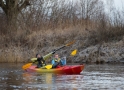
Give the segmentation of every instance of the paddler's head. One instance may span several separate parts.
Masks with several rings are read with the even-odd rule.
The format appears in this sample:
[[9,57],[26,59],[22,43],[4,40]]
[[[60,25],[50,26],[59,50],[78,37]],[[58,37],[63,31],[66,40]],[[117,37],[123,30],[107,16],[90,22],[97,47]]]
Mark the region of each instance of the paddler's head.
[[41,56],[38,52],[36,55],[36,58],[40,58]]
[[55,58],[59,58],[59,55],[57,54],[56,53]]

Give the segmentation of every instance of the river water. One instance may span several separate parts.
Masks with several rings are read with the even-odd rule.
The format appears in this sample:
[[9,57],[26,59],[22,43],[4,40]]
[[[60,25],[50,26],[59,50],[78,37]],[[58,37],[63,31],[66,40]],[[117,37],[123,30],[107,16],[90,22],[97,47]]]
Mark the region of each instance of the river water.
[[42,74],[34,73],[28,73],[22,70],[21,68],[23,64],[6,64],[2,63],[4,64],[0,64],[0,90],[124,90],[124,64],[119,64],[109,65],[111,64],[95,65],[96,64],[89,65],[85,64],[85,68],[81,73],[80,75],[61,75],[49,73]]

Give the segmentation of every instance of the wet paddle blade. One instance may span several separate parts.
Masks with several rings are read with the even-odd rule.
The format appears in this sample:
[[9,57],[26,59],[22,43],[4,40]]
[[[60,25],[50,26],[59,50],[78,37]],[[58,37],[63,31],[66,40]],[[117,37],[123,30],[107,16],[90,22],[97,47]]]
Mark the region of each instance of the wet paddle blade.
[[24,69],[24,70],[28,68],[33,64],[31,63],[29,63],[24,65],[23,64],[22,69]]
[[72,51],[71,54],[73,56],[75,56],[77,53],[77,49],[76,49]]

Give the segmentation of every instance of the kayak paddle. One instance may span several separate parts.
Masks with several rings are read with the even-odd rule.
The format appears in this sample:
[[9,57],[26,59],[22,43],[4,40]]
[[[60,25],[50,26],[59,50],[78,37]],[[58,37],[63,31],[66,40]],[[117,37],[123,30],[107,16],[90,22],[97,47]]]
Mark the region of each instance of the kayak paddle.
[[[67,46],[73,45],[72,44],[76,41],[73,41],[59,48],[54,50],[55,52]],[[33,58],[31,59],[32,61],[37,60],[37,58]]]

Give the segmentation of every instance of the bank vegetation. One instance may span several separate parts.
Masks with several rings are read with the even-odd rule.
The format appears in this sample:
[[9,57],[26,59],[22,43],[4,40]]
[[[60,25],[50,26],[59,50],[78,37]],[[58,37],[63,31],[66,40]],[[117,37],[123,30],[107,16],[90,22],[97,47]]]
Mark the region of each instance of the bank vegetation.
[[[78,52],[80,52],[88,47],[97,45],[101,45],[105,43],[118,42],[122,40],[124,43],[124,12],[120,10],[117,10],[112,1],[110,2],[108,1],[109,4],[105,5],[102,0],[79,0],[76,2],[72,2],[65,0],[27,0],[31,2],[29,3],[27,7],[23,8],[19,14],[15,17],[17,18],[13,18],[14,20],[9,19],[3,9],[1,7],[0,16],[0,62],[27,62],[31,59],[29,58],[35,57],[36,52],[37,53],[41,53],[41,55],[44,55],[50,52],[54,49],[58,48],[63,45],[69,42],[74,40],[76,41],[72,46],[64,48],[56,53],[60,54],[62,56],[66,56],[68,57],[68,61],[74,60],[79,56],[78,54],[74,57],[70,56],[71,51],[78,48]],[[10,24],[10,21],[7,20],[12,20]]]

